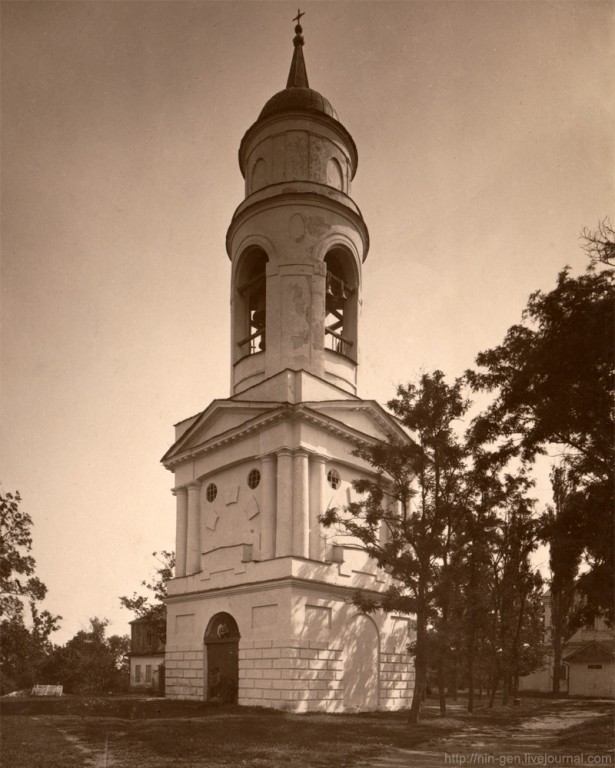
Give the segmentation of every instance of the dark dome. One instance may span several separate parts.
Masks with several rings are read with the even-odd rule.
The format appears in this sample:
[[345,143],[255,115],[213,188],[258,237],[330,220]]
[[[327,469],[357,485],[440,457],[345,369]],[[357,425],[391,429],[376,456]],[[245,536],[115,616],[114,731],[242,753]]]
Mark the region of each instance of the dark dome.
[[263,119],[280,113],[300,111],[316,111],[327,115],[338,121],[338,117],[330,102],[318,92],[308,87],[300,87],[294,86],[283,90],[277,93],[268,100],[261,112],[258,119]]

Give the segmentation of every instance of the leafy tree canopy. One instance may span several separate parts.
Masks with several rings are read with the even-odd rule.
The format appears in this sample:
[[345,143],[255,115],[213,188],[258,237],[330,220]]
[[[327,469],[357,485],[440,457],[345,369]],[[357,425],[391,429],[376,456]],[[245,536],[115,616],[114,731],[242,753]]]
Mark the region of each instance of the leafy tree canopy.
[[31,527],[33,523],[29,514],[20,508],[21,498],[19,492],[13,493],[0,494],[0,615],[3,617],[21,613],[23,609],[23,599],[30,601],[42,601],[45,597],[48,588],[34,574],[36,563],[31,553],[32,543]]
[[138,618],[148,618],[163,643],[165,641],[166,631],[166,606],[163,601],[167,593],[167,582],[173,577],[175,565],[175,553],[163,550],[152,554],[157,559],[158,565],[149,580],[144,580],[140,583],[152,594],[140,595],[133,591],[132,597],[124,596],[119,597],[121,606],[135,613]]
[[612,613],[613,567],[613,488],[614,480],[613,409],[615,354],[613,330],[615,296],[612,270],[591,271],[574,278],[566,268],[558,275],[556,287],[548,293],[537,291],[531,295],[520,323],[509,329],[502,344],[479,354],[476,360],[479,370],[466,372],[468,381],[476,390],[496,391],[494,402],[473,422],[471,436],[474,446],[493,442],[495,453],[505,457],[519,455],[527,461],[555,445],[560,446],[566,455],[571,477],[578,489],[575,504],[581,520],[585,558],[591,569],[582,579],[582,585],[596,609]]
[[43,582],[34,575],[36,563],[30,552],[32,547],[32,518],[20,507],[21,501],[20,493],[0,493],[0,632],[2,639],[0,650],[0,662],[2,670],[1,693],[32,685],[51,648],[50,635],[59,628],[60,616],[54,616],[48,610],[39,610],[39,604],[45,597],[47,589]]
[[128,670],[127,655],[130,645],[128,636],[113,635],[106,638],[106,631],[108,620],[95,617],[90,620],[88,628],[77,632],[64,646],[54,648],[44,667],[46,677],[64,686],[65,690],[72,693],[101,693],[120,689],[127,686],[128,678]]
[[358,448],[355,452],[372,470],[370,475],[353,482],[354,489],[365,497],[341,509],[328,509],[321,517],[321,522],[356,538],[367,553],[398,582],[377,598],[360,593],[355,596],[355,604],[366,612],[378,610],[414,613],[416,617],[415,670],[415,690],[410,713],[412,723],[418,720],[429,659],[428,623],[436,617],[438,612],[436,587],[453,529],[459,523],[458,480],[463,452],[454,435],[452,421],[462,417],[468,407],[462,396],[460,380],[448,386],[441,371],[422,375],[418,385],[399,386],[396,398],[387,404],[416,436],[416,441],[384,443]]

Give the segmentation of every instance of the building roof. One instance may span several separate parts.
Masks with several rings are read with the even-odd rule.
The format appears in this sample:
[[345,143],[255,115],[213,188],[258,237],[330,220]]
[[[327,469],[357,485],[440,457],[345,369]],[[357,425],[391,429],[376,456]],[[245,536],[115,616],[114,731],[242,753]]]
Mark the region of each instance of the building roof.
[[564,657],[563,660],[569,663],[574,662],[578,663],[607,662],[613,661],[615,657],[615,653],[612,644],[602,643],[592,641],[574,650]]
[[285,112],[308,111],[314,111],[323,113],[337,120],[337,114],[328,100],[318,92],[310,88],[303,53],[304,41],[301,24],[295,26],[294,49],[287,84],[285,89],[277,93],[269,99],[263,108],[259,116],[259,120]]
[[335,110],[327,98],[309,86],[303,51],[304,40],[301,25],[297,24],[293,41],[294,47],[286,88],[276,93],[266,102],[257,119],[243,136],[239,150],[239,163],[242,174],[246,175],[245,165],[247,148],[252,137],[271,120],[286,116],[310,116],[317,120],[324,121],[339,134],[346,145],[351,157],[351,180],[355,176],[358,163],[358,153],[352,136],[340,121]]

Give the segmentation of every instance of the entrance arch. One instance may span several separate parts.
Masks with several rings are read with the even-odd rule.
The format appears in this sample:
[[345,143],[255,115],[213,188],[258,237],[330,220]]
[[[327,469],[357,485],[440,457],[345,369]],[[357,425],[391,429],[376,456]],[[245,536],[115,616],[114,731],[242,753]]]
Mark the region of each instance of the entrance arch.
[[233,617],[228,613],[222,612],[213,616],[208,625],[204,637],[206,668],[206,681],[205,700],[219,700],[225,703],[236,703],[238,690],[238,647],[240,636],[237,624]]

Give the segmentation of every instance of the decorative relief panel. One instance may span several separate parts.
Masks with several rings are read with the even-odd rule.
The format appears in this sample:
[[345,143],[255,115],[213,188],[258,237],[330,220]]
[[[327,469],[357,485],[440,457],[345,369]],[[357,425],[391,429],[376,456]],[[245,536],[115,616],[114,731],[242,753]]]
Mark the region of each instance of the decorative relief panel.
[[204,514],[204,521],[206,528],[212,531],[215,531],[217,523],[218,523],[219,517],[213,507],[209,506],[206,510]]
[[244,511],[247,518],[251,520],[255,517],[260,513],[260,509],[257,501],[255,497],[251,497],[246,506]]
[[227,506],[232,504],[237,503],[239,495],[240,485],[233,485],[225,489],[224,494],[224,501]]

